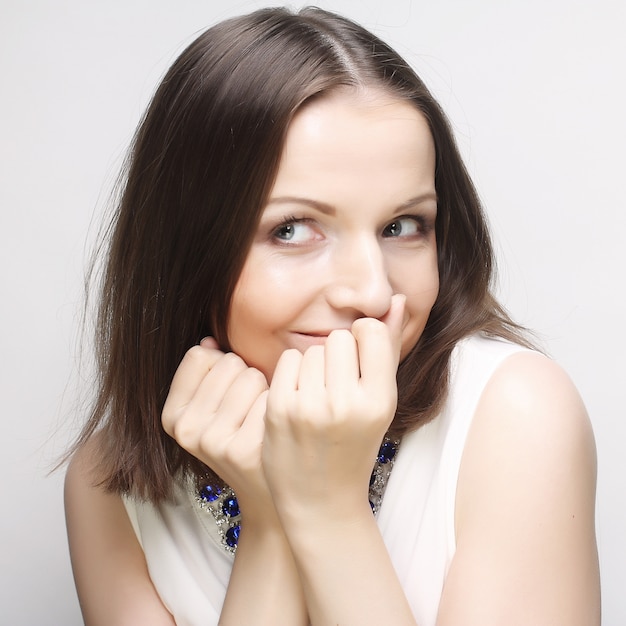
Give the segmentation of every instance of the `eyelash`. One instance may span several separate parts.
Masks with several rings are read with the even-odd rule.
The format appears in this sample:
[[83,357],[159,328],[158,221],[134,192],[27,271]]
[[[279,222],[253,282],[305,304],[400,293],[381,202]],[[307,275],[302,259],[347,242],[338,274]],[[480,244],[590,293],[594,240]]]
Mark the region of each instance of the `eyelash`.
[[383,230],[383,233],[391,226],[396,223],[406,220],[412,220],[416,225],[417,232],[415,236],[425,237],[432,231],[433,225],[424,215],[407,214],[397,216],[386,225]]
[[294,245],[292,244],[285,244],[285,241],[278,237],[278,233],[283,229],[287,227],[295,224],[310,223],[314,220],[309,219],[311,218],[301,217],[299,218],[293,215],[289,215],[282,218],[279,223],[272,227],[270,234],[270,238],[275,241],[281,244],[288,245]]
[[301,217],[297,217],[294,215],[286,215],[273,228],[273,232],[280,230],[280,229],[295,223],[300,223],[304,222],[309,221],[309,218]]
[[[314,223],[313,219],[306,217],[297,217],[294,215],[286,215],[278,223],[271,228],[269,238],[280,245],[292,246],[298,244],[289,244],[277,234],[283,229],[292,225],[301,224]],[[393,224],[401,221],[407,219],[413,220],[417,226],[417,232],[415,236],[422,237],[428,236],[435,226],[432,222],[423,215],[408,214],[397,216],[386,225],[381,232],[383,232]]]

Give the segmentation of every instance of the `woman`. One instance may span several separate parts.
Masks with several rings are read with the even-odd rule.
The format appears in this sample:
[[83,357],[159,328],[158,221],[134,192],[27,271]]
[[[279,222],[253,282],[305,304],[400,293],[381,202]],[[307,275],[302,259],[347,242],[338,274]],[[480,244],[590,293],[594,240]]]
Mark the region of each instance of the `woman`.
[[441,111],[419,79],[394,51],[354,23],[323,11],[270,9],[218,24],[190,45],[165,76],[138,130],[129,161],[127,180],[111,232],[99,320],[100,389],[67,474],[66,503],[71,556],[86,623],[219,624],[598,624],[599,592],[594,526],[595,454],[592,434],[580,397],[559,367],[533,350],[491,295],[492,250],[482,210]]

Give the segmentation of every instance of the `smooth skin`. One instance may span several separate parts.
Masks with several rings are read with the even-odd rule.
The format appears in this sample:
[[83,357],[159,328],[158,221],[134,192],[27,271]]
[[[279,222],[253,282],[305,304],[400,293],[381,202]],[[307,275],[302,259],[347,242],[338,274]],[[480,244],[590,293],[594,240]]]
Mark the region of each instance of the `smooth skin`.
[[167,626],[175,624],[174,619],[164,607],[150,579],[142,549],[138,542],[120,496],[108,493],[94,486],[95,476],[93,461],[97,457],[98,443],[97,435],[75,454],[68,468],[65,483],[65,509],[71,559],[77,591],[85,624],[89,626],[136,626],[140,625]]
[[[220,624],[325,625],[416,624],[368,504],[367,487],[372,458],[394,414],[397,394],[395,378],[398,363],[419,338],[437,294],[433,143],[422,115],[409,105],[371,91],[337,93],[306,105],[292,122],[276,182],[233,297],[228,326],[232,352],[224,354],[210,337],[188,351],[177,371],[163,413],[163,427],[183,447],[213,467],[237,492],[242,511],[243,527]],[[599,579],[594,530],[595,448],[587,414],[573,385],[556,364],[541,355],[524,353],[509,358],[501,365],[483,393],[468,438],[459,475],[456,514],[457,548],[441,600],[438,626],[599,625]],[[142,553],[118,497],[94,488],[87,463],[91,443],[74,458],[67,473],[66,501],[70,546],[77,587],[87,624],[173,624],[151,583]]]

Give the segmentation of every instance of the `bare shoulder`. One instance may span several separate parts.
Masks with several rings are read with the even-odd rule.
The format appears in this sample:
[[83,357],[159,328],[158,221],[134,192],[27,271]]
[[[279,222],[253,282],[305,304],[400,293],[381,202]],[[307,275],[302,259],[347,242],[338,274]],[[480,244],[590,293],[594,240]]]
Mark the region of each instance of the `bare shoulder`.
[[465,624],[588,624],[599,624],[599,580],[595,531],[596,454],[593,433],[584,403],[570,378],[557,363],[538,353],[521,352],[508,357],[493,374],[480,399],[466,443],[458,480],[455,517],[457,548],[444,593],[440,624],[452,624],[462,617]]
[[[539,353],[523,352],[507,358],[496,371],[487,385],[478,404],[466,445],[459,480],[460,489],[471,483],[471,492],[480,491],[482,485],[521,491],[531,487],[537,501],[542,496],[564,502],[564,490],[571,489],[571,500],[590,505],[595,499],[596,453],[593,432],[587,412],[579,393],[568,375],[556,362]],[[459,513],[466,502],[461,499],[459,503]]]
[[142,549],[136,537],[121,497],[100,488],[95,461],[99,442],[96,435],[75,453],[68,467],[65,483],[65,511],[71,560],[76,586],[85,623],[90,626],[147,623],[158,625],[173,624],[173,619],[162,604],[150,579]]
[[468,445],[470,452],[475,447],[481,454],[489,452],[524,463],[532,453],[534,462],[540,470],[564,471],[564,461],[575,462],[576,466],[568,469],[586,474],[595,481],[595,443],[589,418],[580,394],[563,368],[554,361],[539,353],[522,352],[507,358],[494,374],[485,389],[477,408]]
[[99,437],[97,433],[75,451],[68,465],[65,478],[64,495],[66,518],[71,540],[71,533],[74,523],[79,521],[93,506],[109,506],[119,498],[107,493],[98,486],[99,481],[97,463],[99,443]]
[[96,433],[84,444],[77,449],[70,460],[67,470],[65,484],[66,496],[69,490],[70,495],[77,489],[85,488],[94,486],[97,481],[97,454],[99,446],[100,435]]

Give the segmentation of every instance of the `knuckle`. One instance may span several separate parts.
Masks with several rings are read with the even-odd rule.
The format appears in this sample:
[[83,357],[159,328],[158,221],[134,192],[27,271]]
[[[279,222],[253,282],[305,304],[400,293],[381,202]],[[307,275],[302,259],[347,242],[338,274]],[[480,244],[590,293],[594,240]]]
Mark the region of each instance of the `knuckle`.
[[283,396],[278,396],[270,386],[266,402],[265,424],[269,426],[280,427],[292,421],[292,417],[297,413],[297,409],[294,405],[292,398],[286,398]]
[[348,421],[353,416],[359,417],[360,412],[357,407],[355,411],[355,404],[352,399],[352,398],[344,396],[338,396],[330,403],[325,412],[327,414],[332,416],[333,421],[342,422]]
[[187,420],[183,419],[178,419],[171,425],[171,435],[181,447],[188,451],[192,451],[197,445],[197,433],[195,429],[191,427]]
[[165,403],[161,415],[161,424],[166,433],[173,438],[176,439],[176,434],[181,430],[181,424],[184,420],[184,414],[176,410],[167,399]]
[[183,359],[192,363],[200,364],[205,362],[207,357],[207,350],[199,345],[195,345],[188,349]]
[[204,455],[218,459],[224,456],[223,447],[219,438],[216,438],[212,432],[209,429],[205,429],[198,438],[198,448]]
[[281,404],[276,403],[270,391],[267,398],[267,401],[265,417],[265,426],[271,428],[285,422],[285,412]]
[[234,445],[230,445],[221,447],[220,455],[220,459],[224,464],[228,466],[233,467],[239,466],[242,462],[242,451],[238,449],[238,447]]
[[266,379],[262,372],[255,368],[251,367],[246,369],[243,373],[246,379],[246,383],[252,386],[260,392],[268,389],[268,384]]
[[239,356],[232,352],[228,352],[221,356],[219,360],[220,367],[235,372],[242,371],[247,368],[246,364]]
[[161,416],[161,424],[163,429],[168,435],[173,436],[174,428],[175,421],[173,416],[168,413],[164,411]]
[[327,399],[321,399],[313,405],[305,401],[297,403],[289,413],[288,418],[291,424],[307,432],[318,433],[327,430],[330,425],[340,422],[345,418],[345,414],[339,412],[335,406]]

